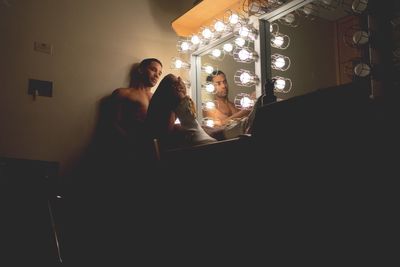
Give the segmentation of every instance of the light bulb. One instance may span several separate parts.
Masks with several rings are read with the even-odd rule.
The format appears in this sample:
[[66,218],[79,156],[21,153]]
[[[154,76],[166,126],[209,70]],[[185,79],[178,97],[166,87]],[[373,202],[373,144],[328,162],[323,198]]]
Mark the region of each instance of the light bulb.
[[214,25],[215,30],[218,32],[222,32],[225,28],[225,24],[223,22],[219,21],[217,21]]
[[239,21],[239,16],[237,14],[233,13],[229,18],[230,25],[231,24],[237,24]]
[[212,56],[216,57],[216,58],[220,57],[222,53],[220,49],[216,49],[212,50]]
[[204,124],[209,127],[214,127],[215,123],[214,124],[214,120],[206,118],[204,120]]
[[190,46],[188,42],[185,41],[181,43],[181,50],[184,51],[185,51],[189,50]]
[[207,101],[205,104],[205,108],[208,109],[214,109],[215,107],[215,103],[211,101]]
[[308,4],[304,6],[303,11],[306,15],[310,15],[312,13],[313,9],[312,4]]
[[240,60],[245,61],[249,59],[251,55],[250,54],[247,50],[243,49],[239,51],[238,56]]
[[251,75],[249,73],[245,72],[243,72],[240,76],[240,81],[244,84],[246,84],[250,82],[251,80]]
[[285,59],[282,57],[277,57],[274,63],[274,64],[277,68],[281,68],[285,66]]
[[241,37],[245,37],[249,36],[250,31],[247,27],[243,26],[239,29],[239,34]]
[[205,90],[210,93],[213,93],[215,89],[214,85],[209,83],[205,85]]
[[286,84],[285,80],[283,79],[277,79],[275,82],[275,88],[281,90],[283,90],[285,88]]
[[273,43],[277,46],[280,47],[282,46],[284,42],[284,38],[281,36],[276,36],[272,39]]
[[207,39],[210,39],[212,36],[212,32],[209,28],[205,28],[202,32],[203,37]]
[[197,35],[193,35],[191,38],[191,42],[196,45],[200,43],[200,39]]
[[352,39],[354,43],[354,44],[358,44],[362,45],[367,43],[369,38],[368,37],[368,33],[364,31],[356,31],[353,35]]
[[204,70],[207,74],[211,74],[214,70],[214,68],[213,67],[208,65],[209,66],[206,66],[205,65]]
[[231,43],[227,43],[223,45],[223,50],[229,53],[230,52],[233,50],[233,45]]
[[174,67],[178,69],[182,68],[183,62],[181,60],[177,59],[174,64],[176,66]]
[[362,63],[357,64],[354,68],[354,72],[357,76],[364,77],[365,77],[370,74],[370,68],[368,64]]
[[244,97],[240,100],[240,105],[244,108],[248,108],[252,106],[253,106],[254,101],[249,98],[249,97],[246,96]]
[[244,38],[239,37],[235,39],[235,44],[240,47],[243,47],[244,46],[246,41],[245,40]]

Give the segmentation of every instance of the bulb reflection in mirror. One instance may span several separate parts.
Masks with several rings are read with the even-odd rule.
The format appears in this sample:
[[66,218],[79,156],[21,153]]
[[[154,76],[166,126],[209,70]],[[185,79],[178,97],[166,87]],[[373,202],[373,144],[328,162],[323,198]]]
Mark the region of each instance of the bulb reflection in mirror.
[[242,109],[250,110],[254,105],[254,99],[251,98],[249,94],[245,93],[240,93],[235,97],[234,102],[234,104],[236,108],[244,110]]
[[216,92],[215,88],[213,84],[209,82],[208,82],[204,84],[202,84],[202,88],[208,93],[210,93],[214,94]]
[[174,69],[190,69],[190,63],[187,62],[179,58],[175,57],[173,58],[172,59],[171,64],[171,68]]
[[280,49],[284,49],[288,48],[290,43],[290,39],[288,35],[283,34],[279,33],[274,33],[276,34],[271,34],[271,46]]
[[210,127],[214,127],[215,123],[213,119],[206,117],[204,119],[203,117],[202,124],[205,126]]
[[276,92],[283,93],[287,93],[291,90],[292,86],[292,82],[291,79],[283,77],[277,76],[276,76],[271,79],[275,80],[274,85],[274,91]]
[[251,87],[249,86],[257,85],[259,81],[259,79],[256,74],[255,74],[250,71],[242,69],[241,69],[237,71],[236,72],[234,76],[234,81],[237,85],[242,86]]
[[285,71],[288,69],[289,69],[290,65],[291,62],[289,57],[282,55],[278,54],[275,54],[271,55],[271,67],[276,70]]
[[208,64],[204,64],[201,68],[201,70],[207,74],[211,74],[214,70],[216,70],[212,65]]
[[216,108],[216,106],[215,102],[211,101],[207,101],[204,103],[202,103],[202,109],[205,110],[212,110]]

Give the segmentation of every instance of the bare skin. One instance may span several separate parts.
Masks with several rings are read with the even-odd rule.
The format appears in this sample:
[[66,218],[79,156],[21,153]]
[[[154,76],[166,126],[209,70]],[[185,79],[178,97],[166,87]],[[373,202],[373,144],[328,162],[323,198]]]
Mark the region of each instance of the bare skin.
[[119,132],[124,136],[128,136],[127,128],[132,121],[143,123],[145,121],[149,104],[153,94],[151,90],[157,83],[162,73],[162,67],[157,61],[153,61],[144,69],[138,71],[143,75],[143,79],[137,82],[133,87],[125,88],[118,88],[112,93],[117,96],[119,99],[117,107],[116,116],[114,119],[114,125]]
[[230,120],[234,119],[238,119],[247,116],[250,112],[250,110],[240,110],[235,107],[234,103],[229,100],[228,97],[229,87],[226,78],[224,74],[221,74],[214,76],[212,81],[216,91],[215,98],[216,108],[211,110],[204,111],[204,116],[212,118],[214,121],[215,125],[220,126],[226,124]]

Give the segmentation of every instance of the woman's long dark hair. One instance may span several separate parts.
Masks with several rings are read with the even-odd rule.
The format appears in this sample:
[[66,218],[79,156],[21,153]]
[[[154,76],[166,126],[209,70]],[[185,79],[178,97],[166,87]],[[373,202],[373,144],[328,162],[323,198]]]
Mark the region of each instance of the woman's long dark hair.
[[171,121],[171,117],[175,108],[176,108],[179,103],[179,99],[175,91],[178,82],[176,76],[172,74],[167,74],[162,80],[156,90],[151,100],[149,105],[147,114],[146,123],[150,132],[153,138],[163,139],[169,134],[173,126],[173,122]]

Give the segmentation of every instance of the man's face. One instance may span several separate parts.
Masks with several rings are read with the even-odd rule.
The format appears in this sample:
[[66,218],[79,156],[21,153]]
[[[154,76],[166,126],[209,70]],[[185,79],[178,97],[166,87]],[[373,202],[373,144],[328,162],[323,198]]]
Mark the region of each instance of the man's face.
[[145,68],[144,73],[143,71],[144,77],[145,85],[150,87],[154,87],[158,82],[159,79],[162,74],[162,67],[158,62],[154,61],[153,61]]
[[228,94],[228,84],[225,75],[221,74],[220,74],[213,77],[213,84],[215,88],[216,92],[216,96],[220,98],[227,98]]

